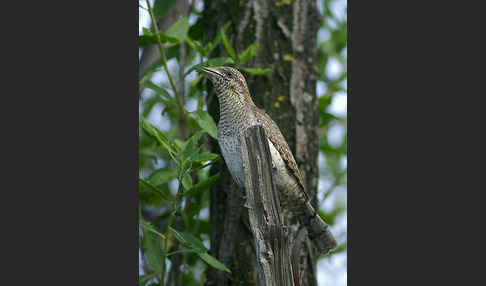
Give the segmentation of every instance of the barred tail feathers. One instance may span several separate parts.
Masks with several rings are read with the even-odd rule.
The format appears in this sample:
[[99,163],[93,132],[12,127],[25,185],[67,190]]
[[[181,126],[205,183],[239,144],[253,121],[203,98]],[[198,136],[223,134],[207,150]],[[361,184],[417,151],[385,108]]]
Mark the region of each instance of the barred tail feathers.
[[305,213],[301,218],[301,223],[306,227],[309,237],[317,249],[319,253],[324,255],[333,250],[337,247],[337,242],[332,234],[329,229],[329,225],[320,217],[314,209],[310,202],[306,202]]

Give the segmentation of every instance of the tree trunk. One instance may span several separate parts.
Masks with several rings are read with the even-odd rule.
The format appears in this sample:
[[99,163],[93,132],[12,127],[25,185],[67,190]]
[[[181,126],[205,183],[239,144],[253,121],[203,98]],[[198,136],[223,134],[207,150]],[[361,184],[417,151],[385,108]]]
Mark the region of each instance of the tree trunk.
[[[203,15],[206,41],[212,40],[227,21],[232,21],[226,34],[238,55],[251,44],[256,43],[259,47],[256,57],[244,65],[249,67],[274,68],[271,73],[261,76],[253,76],[245,74],[251,95],[256,105],[264,109],[277,124],[288,143],[293,153],[302,175],[306,189],[312,196],[315,207],[318,177],[317,163],[318,151],[318,143],[317,130],[318,118],[316,105],[317,53],[316,43],[320,17],[315,0],[272,1],[264,0],[230,0],[205,0]],[[244,206],[243,191],[236,187],[223,161],[211,169],[212,173],[221,172],[220,182],[212,187],[210,199],[211,253],[232,270],[232,275],[208,267],[206,285],[257,285],[257,265],[250,231],[248,227],[248,213]],[[295,249],[298,257],[298,274],[300,285],[317,285],[316,276],[316,255],[308,239],[303,239]],[[213,91],[209,90],[208,97],[208,110],[215,119],[219,121],[219,104]],[[297,235],[298,221],[284,218],[286,224],[295,225],[290,235],[293,242]],[[227,56],[224,47],[218,46],[210,57]],[[219,153],[219,148],[216,141],[212,141],[213,152]]]
[[279,199],[273,176],[270,150],[267,137],[262,126],[252,126],[244,131],[239,139],[241,143],[241,156],[243,164],[244,180],[247,207],[255,246],[258,266],[259,285],[272,286],[294,286],[299,284],[294,282],[291,260],[289,235],[288,234],[289,229],[283,224],[282,215]]

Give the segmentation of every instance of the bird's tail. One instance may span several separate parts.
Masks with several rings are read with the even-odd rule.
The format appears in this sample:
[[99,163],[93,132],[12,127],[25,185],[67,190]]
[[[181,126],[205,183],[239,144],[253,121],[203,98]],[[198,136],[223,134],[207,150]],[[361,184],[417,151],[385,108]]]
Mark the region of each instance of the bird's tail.
[[332,234],[329,229],[329,225],[325,223],[323,219],[319,216],[311,204],[307,201],[305,209],[305,215],[301,216],[300,222],[306,227],[309,237],[317,249],[320,254],[326,254],[337,247],[337,242]]

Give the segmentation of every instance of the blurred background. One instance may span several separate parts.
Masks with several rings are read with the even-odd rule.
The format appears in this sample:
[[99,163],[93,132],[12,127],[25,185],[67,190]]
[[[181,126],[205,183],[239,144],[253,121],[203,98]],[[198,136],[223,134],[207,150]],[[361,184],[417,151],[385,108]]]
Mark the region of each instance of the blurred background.
[[[139,161],[140,191],[140,285],[161,285],[161,280],[171,285],[203,285],[206,280],[205,270],[209,267],[224,269],[214,257],[206,253],[210,247],[209,190],[212,185],[218,183],[219,175],[210,173],[211,166],[221,160],[209,143],[214,137],[216,119],[208,111],[207,82],[194,68],[203,64],[253,63],[257,48],[250,46],[243,49],[232,47],[233,41],[218,33],[211,41],[207,41],[201,19],[204,15],[205,1],[162,1],[153,1],[139,1],[139,31],[140,91],[139,95],[140,127],[140,152]],[[317,0],[316,4],[322,20],[317,31],[317,58],[315,65],[318,72],[316,83],[319,146],[317,195],[321,214],[329,224],[340,245],[336,251],[327,256],[319,257],[317,264],[317,285],[347,285],[347,270],[346,241],[347,219],[346,213],[347,199],[347,49],[347,0]],[[263,76],[270,72],[263,67],[246,67],[248,74],[255,77]],[[211,53],[216,47],[224,51],[225,57],[212,58]],[[150,14],[150,9],[160,30],[158,40]],[[291,5],[291,1],[270,1],[276,6]],[[164,49],[162,58],[159,48]],[[179,254],[170,254],[179,250]]]

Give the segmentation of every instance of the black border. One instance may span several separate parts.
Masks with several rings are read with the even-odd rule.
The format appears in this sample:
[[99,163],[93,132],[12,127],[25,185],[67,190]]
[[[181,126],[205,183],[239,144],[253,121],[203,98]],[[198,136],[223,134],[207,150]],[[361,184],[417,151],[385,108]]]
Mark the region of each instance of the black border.
[[[466,4],[431,3],[348,1],[348,285],[473,285],[475,279],[482,282],[482,263],[473,262],[483,251],[483,200],[476,198],[484,189],[483,175],[484,143],[477,135],[484,133],[484,105],[478,101],[484,97],[484,45],[477,41],[484,37],[482,9]],[[10,208],[5,213],[4,235],[9,276],[19,284],[42,281],[87,285],[133,285],[138,277],[138,198],[137,193],[138,133],[138,3],[129,1],[91,2],[19,4],[26,6],[3,8],[13,17],[5,45],[10,62],[4,82],[13,88],[2,94],[2,103],[13,113],[5,117],[3,135],[7,159],[3,162],[7,169],[2,187],[3,205]]]
[[5,117],[2,136],[8,158],[3,157],[3,164],[6,168],[2,182],[2,208],[5,212],[2,230],[6,250],[2,254],[8,268],[0,281],[10,279],[17,285],[37,284],[62,285],[138,285],[138,193],[137,189],[138,167],[138,1],[63,1],[31,3],[4,3],[15,7],[3,7],[4,15],[12,17],[4,27],[10,31],[4,38],[4,47],[12,49],[5,52],[10,65],[2,64],[8,74],[2,76],[4,83],[13,88],[2,93],[2,105],[12,113]]
[[377,1],[348,1],[348,257],[348,285],[472,285],[481,280],[480,263],[469,257],[483,253],[484,236],[479,234],[477,226],[484,225],[481,212],[484,200],[475,198],[484,188],[481,161],[477,159],[484,149],[484,142],[473,136],[484,131],[483,105],[478,102],[484,93],[484,45],[476,40],[482,37],[484,25],[479,23],[481,9],[468,3]]

